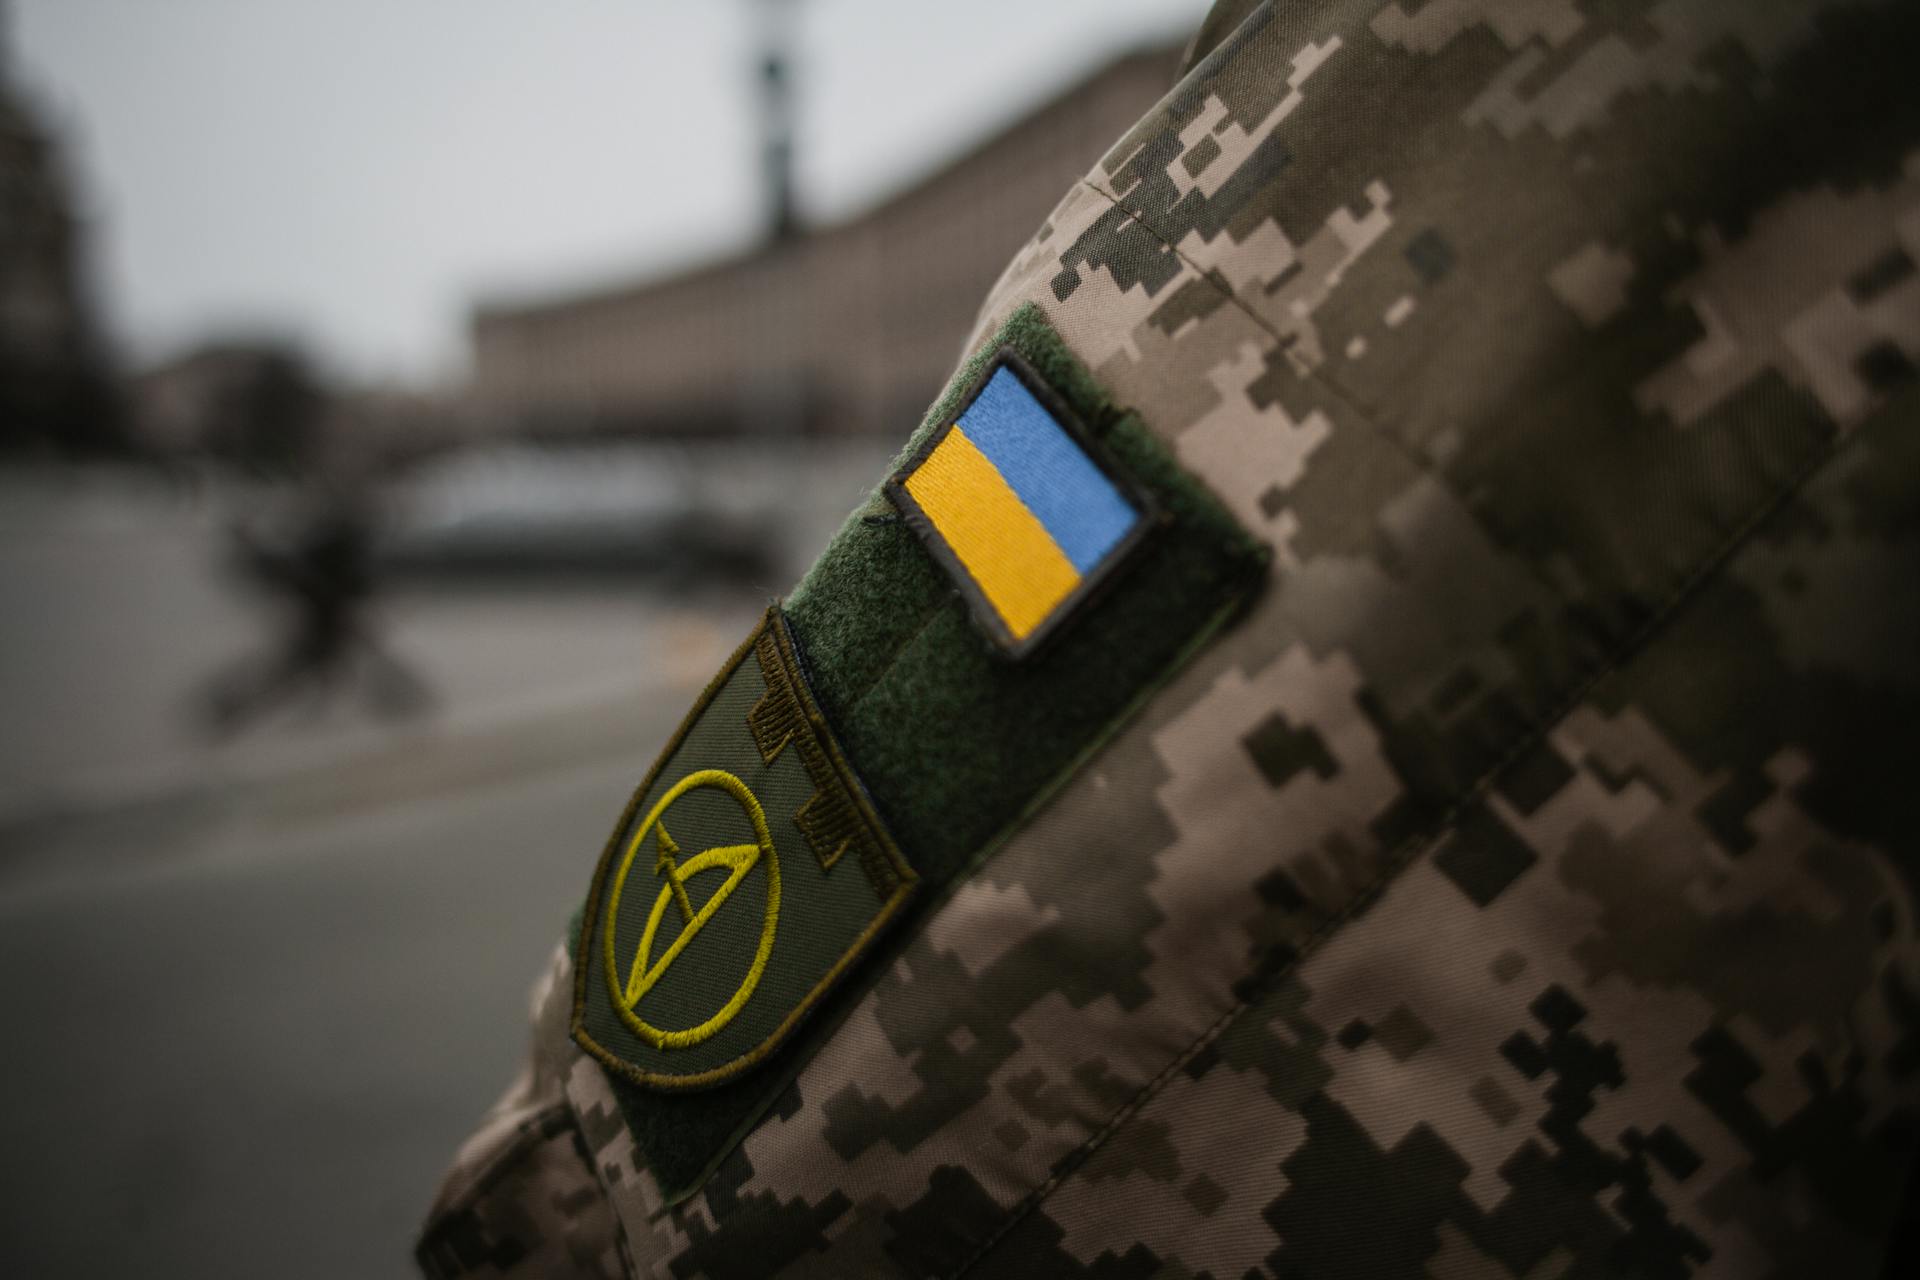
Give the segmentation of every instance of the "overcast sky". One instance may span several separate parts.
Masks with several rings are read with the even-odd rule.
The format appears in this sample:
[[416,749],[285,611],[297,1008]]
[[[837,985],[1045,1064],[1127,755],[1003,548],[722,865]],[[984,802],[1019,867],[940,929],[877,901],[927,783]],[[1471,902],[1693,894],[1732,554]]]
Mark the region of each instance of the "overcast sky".
[[[95,226],[92,260],[111,330],[134,359],[161,356],[204,337],[263,326],[303,339],[333,368],[356,379],[420,382],[457,374],[464,357],[463,321],[471,300],[630,277],[741,246],[757,229],[760,204],[752,95],[759,0],[0,0],[9,7],[14,68],[72,141],[83,208]],[[805,210],[827,218],[856,210],[1125,48],[1185,36],[1205,13],[1206,0],[803,0],[798,22],[799,182]]]

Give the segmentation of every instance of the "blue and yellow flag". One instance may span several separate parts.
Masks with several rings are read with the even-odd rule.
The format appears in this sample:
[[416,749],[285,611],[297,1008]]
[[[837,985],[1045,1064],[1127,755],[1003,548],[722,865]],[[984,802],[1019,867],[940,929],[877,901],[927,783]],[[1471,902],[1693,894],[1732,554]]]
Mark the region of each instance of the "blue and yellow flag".
[[973,600],[976,614],[1002,645],[1017,654],[1031,647],[1122,553],[1145,522],[1142,508],[1095,459],[1075,422],[1017,357],[1006,352],[990,369],[956,418],[936,434],[888,488]]

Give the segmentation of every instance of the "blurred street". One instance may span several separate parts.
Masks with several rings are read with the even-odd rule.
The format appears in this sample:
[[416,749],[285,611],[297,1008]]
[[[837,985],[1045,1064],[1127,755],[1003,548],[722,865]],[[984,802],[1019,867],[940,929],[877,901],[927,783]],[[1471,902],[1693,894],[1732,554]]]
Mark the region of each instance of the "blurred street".
[[271,639],[267,618],[219,569],[220,500],[108,473],[58,480],[12,476],[0,498],[0,697],[12,724],[0,745],[0,998],[12,1016],[0,1046],[0,1274],[11,1276],[164,1275],[399,1275],[432,1186],[455,1146],[515,1070],[527,991],[572,912],[609,825],[661,742],[766,599],[753,585],[672,600],[644,587],[407,591],[376,601],[385,644],[436,691],[438,706],[419,719],[384,724],[346,690],[322,704],[289,706],[225,743],[207,741],[196,722],[191,694],[215,669]]
[[[9,1087],[0,1106],[0,1142],[8,1152],[0,1198],[0,1272],[10,1276],[399,1276],[413,1273],[407,1252],[436,1180],[458,1142],[515,1069],[527,987],[561,932],[605,832],[637,776],[643,752],[626,752],[613,763],[584,762],[553,774],[244,834],[226,833],[199,857],[99,879],[64,894],[0,900],[0,996],[12,1014],[0,1057]],[[665,733],[674,714],[664,699],[635,719]]]

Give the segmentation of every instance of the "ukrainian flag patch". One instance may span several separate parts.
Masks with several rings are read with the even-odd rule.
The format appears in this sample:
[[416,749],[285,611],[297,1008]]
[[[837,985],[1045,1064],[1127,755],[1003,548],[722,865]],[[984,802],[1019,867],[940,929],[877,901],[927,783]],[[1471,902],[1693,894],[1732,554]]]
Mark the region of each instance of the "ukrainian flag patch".
[[1151,506],[1144,494],[1103,458],[1083,426],[1043,379],[1010,347],[1001,350],[962,400],[958,412],[935,431],[886,485],[888,495],[966,595],[979,624],[1009,656],[1022,657],[1039,647],[1116,569],[1150,526]]

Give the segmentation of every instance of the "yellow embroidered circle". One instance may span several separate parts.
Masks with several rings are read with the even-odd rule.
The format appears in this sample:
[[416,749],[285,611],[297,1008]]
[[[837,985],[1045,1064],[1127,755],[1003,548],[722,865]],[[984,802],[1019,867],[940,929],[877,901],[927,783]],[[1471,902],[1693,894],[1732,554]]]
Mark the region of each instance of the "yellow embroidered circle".
[[[641,821],[610,883],[603,936],[604,968],[614,1007],[628,1027],[654,1048],[669,1049],[694,1045],[711,1038],[739,1014],[762,978],[773,946],[780,903],[780,881],[778,861],[763,808],[748,786],[731,772],[707,768],[687,775],[671,787]],[[766,910],[756,952],[747,973],[730,998],[707,1020],[686,1029],[664,1030],[648,1024],[637,1012],[639,1003],[752,870],[764,860],[767,870]],[[698,788],[714,788],[732,797],[750,820],[756,843],[712,847],[684,859],[664,824],[665,813],[679,798]],[[615,934],[622,891],[649,833],[654,836],[657,853],[653,871],[662,881],[623,986],[616,975]],[[688,879],[709,870],[725,870],[726,878],[696,910],[686,889]],[[658,929],[669,906],[679,909],[682,929],[656,961],[652,954]]]

